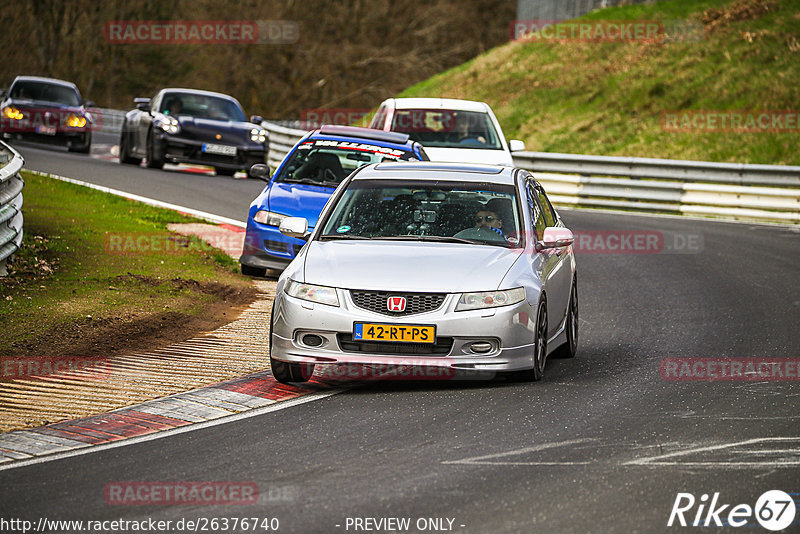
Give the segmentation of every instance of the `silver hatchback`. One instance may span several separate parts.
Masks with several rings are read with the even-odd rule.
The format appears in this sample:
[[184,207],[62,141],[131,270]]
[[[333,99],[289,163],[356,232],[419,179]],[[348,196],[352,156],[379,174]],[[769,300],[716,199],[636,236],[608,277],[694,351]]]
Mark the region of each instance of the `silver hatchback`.
[[343,181],[326,205],[312,234],[303,218],[285,218],[279,228],[285,235],[307,239],[307,243],[280,277],[272,314],[270,360],[274,377],[281,382],[302,382],[310,379],[316,367],[319,373],[345,364],[369,369],[361,377],[451,378],[457,376],[504,374],[515,379],[540,380],[548,355],[575,356],[578,337],[578,302],[573,235],[563,224],[538,181],[525,170],[506,167],[423,162],[417,163],[381,163],[362,167]]

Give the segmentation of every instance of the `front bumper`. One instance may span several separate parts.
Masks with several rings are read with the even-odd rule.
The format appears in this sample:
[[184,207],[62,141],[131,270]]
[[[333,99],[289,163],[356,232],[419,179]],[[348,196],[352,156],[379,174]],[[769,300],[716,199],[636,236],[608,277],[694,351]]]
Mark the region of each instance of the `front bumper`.
[[2,127],[2,138],[8,140],[16,140],[31,141],[43,144],[72,147],[82,147],[86,145],[90,138],[90,131],[87,129],[66,129],[58,128],[55,134],[46,134],[38,133],[28,128],[17,128],[12,125],[8,125],[4,123]]
[[216,168],[235,170],[245,170],[257,163],[265,163],[268,150],[267,145],[236,145],[236,155],[225,155],[203,152],[203,145],[210,143],[204,141],[200,141],[159,133],[156,137],[156,149],[165,162],[176,164],[181,163],[188,163],[212,166]]
[[[445,369],[456,375],[472,372],[504,372],[532,369],[533,363],[536,309],[524,301],[514,305],[490,309],[454,312],[460,294],[449,294],[440,308],[431,312],[395,317],[365,310],[355,305],[348,290],[337,289],[340,307],[327,306],[298,299],[281,292],[275,299],[271,341],[271,357],[279,361],[315,364],[368,364],[387,367],[406,365]],[[352,342],[354,322],[386,323],[396,325],[435,325],[437,343],[429,345],[415,344],[413,348],[404,343]],[[472,348],[474,343],[491,343],[491,351],[477,354]],[[323,339],[319,346],[309,346],[303,339],[310,334]]]
[[261,224],[249,219],[244,244],[243,253],[239,260],[243,264],[257,268],[264,268],[282,271],[297,255],[305,242],[299,239],[287,237],[280,233],[277,227]]

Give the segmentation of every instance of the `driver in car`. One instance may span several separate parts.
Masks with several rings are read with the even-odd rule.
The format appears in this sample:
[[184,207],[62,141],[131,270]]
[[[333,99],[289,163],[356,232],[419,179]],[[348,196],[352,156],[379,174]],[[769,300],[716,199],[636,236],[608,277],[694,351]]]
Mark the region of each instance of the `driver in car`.
[[500,235],[503,235],[502,229],[503,223],[502,219],[498,216],[496,212],[486,209],[482,209],[475,215],[475,228],[483,228],[494,231]]

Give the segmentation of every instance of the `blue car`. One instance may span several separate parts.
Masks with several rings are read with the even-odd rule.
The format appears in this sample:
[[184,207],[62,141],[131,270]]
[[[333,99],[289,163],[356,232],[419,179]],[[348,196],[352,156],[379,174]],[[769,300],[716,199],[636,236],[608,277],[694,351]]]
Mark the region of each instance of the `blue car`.
[[271,178],[265,165],[255,165],[250,175],[268,180],[268,185],[250,205],[243,253],[239,260],[243,275],[264,276],[267,269],[282,271],[294,258],[304,244],[303,240],[284,236],[278,229],[281,220],[287,217],[302,217],[308,219],[309,229],[313,228],[324,205],[342,180],[359,167],[372,163],[388,161],[429,161],[421,144],[410,139],[408,134],[365,128],[329,125],[308,133],[293,148],[285,157]]

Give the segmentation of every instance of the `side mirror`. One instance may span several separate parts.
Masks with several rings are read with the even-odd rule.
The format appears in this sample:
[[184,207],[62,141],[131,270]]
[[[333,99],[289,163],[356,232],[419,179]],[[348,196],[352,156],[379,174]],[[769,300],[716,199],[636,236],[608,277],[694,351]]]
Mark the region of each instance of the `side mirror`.
[[308,230],[308,224],[307,219],[300,217],[287,217],[280,222],[279,231],[285,236],[306,240],[310,234]]
[[271,170],[268,165],[260,163],[252,165],[248,172],[248,177],[259,179],[265,181],[269,181],[271,174]]
[[134,101],[136,105],[136,108],[142,111],[149,111],[150,109],[150,99],[148,98],[134,98]]
[[561,227],[548,227],[544,229],[542,240],[537,242],[537,250],[541,250],[548,249],[565,247],[574,244],[574,234],[569,229]]
[[250,118],[250,122],[252,123],[260,126],[261,124],[264,120],[262,116],[258,115],[252,115]]
[[525,144],[524,142],[520,140],[513,139],[509,141],[509,148],[511,152],[524,151],[525,149]]
[[83,104],[84,107],[87,108],[95,107],[95,102],[91,100],[85,100]]
[[4,98],[6,97],[8,93],[8,89],[6,88],[2,88],[4,89],[0,89],[0,98]]

